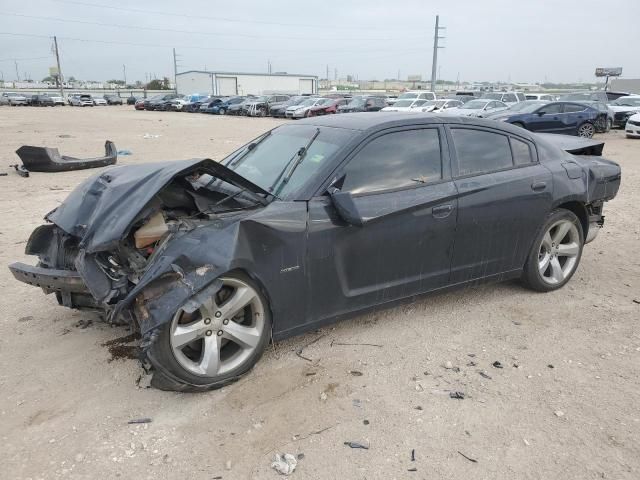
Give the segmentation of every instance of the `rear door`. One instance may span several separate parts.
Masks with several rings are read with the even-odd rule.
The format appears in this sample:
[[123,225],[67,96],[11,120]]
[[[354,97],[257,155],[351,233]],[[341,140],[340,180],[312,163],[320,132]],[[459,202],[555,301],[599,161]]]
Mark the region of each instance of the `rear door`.
[[585,105],[572,103],[565,103],[563,107],[563,115],[561,116],[563,123],[561,133],[572,134],[576,132],[579,125],[585,121],[587,116],[587,108]]
[[426,128],[416,126],[377,133],[362,143],[331,177],[344,179],[340,190],[351,192],[360,214],[369,221],[360,227],[345,223],[338,215],[329,197],[324,194],[309,201],[308,265],[309,277],[308,319],[315,321],[437,288],[447,284],[456,222],[456,190],[451,178],[444,128],[436,126]]
[[552,197],[551,173],[537,161],[537,155],[534,144],[523,138],[487,128],[453,126],[447,129],[451,146],[452,168],[458,193],[458,220],[452,261],[451,283],[455,284],[514,271],[522,268],[527,254],[537,231],[551,207]]

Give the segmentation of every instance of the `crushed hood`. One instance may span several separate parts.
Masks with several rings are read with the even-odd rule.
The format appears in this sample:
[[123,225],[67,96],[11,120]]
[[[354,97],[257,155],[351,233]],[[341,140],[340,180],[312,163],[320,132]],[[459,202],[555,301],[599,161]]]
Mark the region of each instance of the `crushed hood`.
[[80,238],[80,247],[90,253],[108,249],[116,245],[139,215],[149,204],[155,195],[175,178],[197,171],[206,172],[239,188],[261,195],[271,195],[266,191],[219,163],[209,159],[194,159],[187,160],[114,167],[87,179],[74,190],[61,205],[44,217],[71,235]]

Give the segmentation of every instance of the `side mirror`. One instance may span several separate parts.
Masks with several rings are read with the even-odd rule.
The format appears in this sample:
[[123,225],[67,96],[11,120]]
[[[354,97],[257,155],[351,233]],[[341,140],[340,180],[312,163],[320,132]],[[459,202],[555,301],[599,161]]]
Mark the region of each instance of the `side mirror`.
[[337,189],[331,189],[329,192],[334,206],[342,219],[348,223],[355,226],[363,226],[365,222],[360,214],[356,205],[350,192],[342,192]]
[[545,114],[547,112],[543,111],[539,111],[537,112],[538,116],[541,116]]

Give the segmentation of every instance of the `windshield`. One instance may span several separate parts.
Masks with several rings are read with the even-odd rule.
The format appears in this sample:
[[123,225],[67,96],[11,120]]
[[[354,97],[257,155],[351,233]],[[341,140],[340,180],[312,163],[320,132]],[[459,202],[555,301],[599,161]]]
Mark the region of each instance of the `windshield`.
[[500,93],[487,93],[483,95],[483,98],[489,99],[500,100],[502,99],[502,94]]
[[[242,148],[223,160],[223,164],[255,184],[268,191],[299,151],[307,145],[317,133],[318,127],[310,125],[286,125],[275,129],[266,137],[257,139]],[[289,182],[282,189],[279,196],[285,196],[297,190],[313,177],[316,172],[328,162],[336,151],[350,139],[349,131],[335,128],[319,128],[320,132],[309,147],[301,163],[295,171]],[[232,160],[244,155],[237,163]],[[247,148],[252,149],[246,154]]]
[[398,96],[398,100],[407,99],[414,99],[418,97],[418,94],[413,92],[406,92],[408,93],[404,93]]
[[548,103],[543,101],[523,101],[525,102],[520,102],[513,105],[509,108],[509,111],[512,111],[526,113],[530,113],[536,110],[539,106]]
[[587,100],[591,100],[593,97],[591,93],[584,92],[586,93],[575,93],[564,95],[559,98],[560,101],[568,101],[583,100],[581,101]]
[[352,99],[348,104],[349,107],[359,107],[365,104],[365,99],[361,97],[356,97]]
[[410,107],[414,102],[414,100],[399,100],[394,103],[393,107],[401,107],[399,108]]
[[479,109],[483,109],[487,102],[482,100],[472,100],[474,101],[470,101],[459,107],[461,109],[473,109],[471,110]]
[[640,107],[640,97],[628,98],[630,97],[622,97],[618,99],[611,103],[611,105],[623,106],[627,106]]

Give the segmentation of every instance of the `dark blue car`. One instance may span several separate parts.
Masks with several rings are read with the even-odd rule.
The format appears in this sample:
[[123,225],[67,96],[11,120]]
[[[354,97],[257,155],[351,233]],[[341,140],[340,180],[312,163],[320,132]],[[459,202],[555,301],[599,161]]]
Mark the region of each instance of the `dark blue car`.
[[207,113],[225,115],[231,105],[239,104],[245,100],[245,97],[238,96],[236,97],[232,97],[225,99],[221,102],[213,105],[207,110]]
[[537,104],[531,104],[517,111],[505,110],[491,117],[494,120],[507,122],[524,128],[530,131],[574,135],[591,138],[595,132],[600,130],[601,124],[607,122],[606,113],[590,105],[574,102],[552,102],[541,105]]

